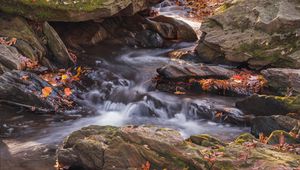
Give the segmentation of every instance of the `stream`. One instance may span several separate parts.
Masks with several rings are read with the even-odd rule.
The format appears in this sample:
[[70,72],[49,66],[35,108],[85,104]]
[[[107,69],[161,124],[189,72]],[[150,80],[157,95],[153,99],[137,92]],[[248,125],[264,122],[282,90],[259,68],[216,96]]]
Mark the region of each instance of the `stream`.
[[[143,49],[124,47],[112,47],[106,44],[100,44],[86,49],[85,57],[79,61],[80,65],[93,69],[87,76],[91,80],[87,92],[81,95],[79,101],[85,108],[85,112],[92,113],[81,117],[77,110],[69,111],[69,115],[79,115],[80,118],[68,120],[57,119],[51,115],[34,115],[31,113],[25,113],[21,111],[16,113],[11,109],[2,107],[1,110],[4,114],[10,114],[11,116],[6,117],[2,115],[0,119],[17,120],[16,126],[20,126],[19,134],[4,138],[4,143],[0,142],[1,170],[21,170],[29,169],[33,170],[48,169],[54,169],[55,159],[55,150],[62,142],[65,137],[72,132],[86,126],[93,125],[111,125],[115,126],[148,124],[174,128],[180,131],[185,138],[193,134],[199,134],[206,133],[227,140],[231,139],[241,133],[249,131],[249,127],[239,127],[228,124],[216,123],[201,117],[201,112],[209,112],[211,108],[225,108],[236,114],[244,114],[234,107],[235,101],[240,98],[234,97],[228,97],[204,94],[190,95],[176,95],[156,90],[152,78],[157,75],[156,69],[167,64],[174,62],[183,62],[169,59],[166,54],[176,49],[189,48],[193,48],[196,43],[177,43],[168,48],[160,49]],[[193,28],[198,29],[201,23],[190,20],[186,20],[178,11],[182,11],[176,7],[170,8],[161,8],[161,14],[178,18],[187,21]],[[8,128],[13,134],[16,127]],[[4,123],[0,126],[12,126]]]

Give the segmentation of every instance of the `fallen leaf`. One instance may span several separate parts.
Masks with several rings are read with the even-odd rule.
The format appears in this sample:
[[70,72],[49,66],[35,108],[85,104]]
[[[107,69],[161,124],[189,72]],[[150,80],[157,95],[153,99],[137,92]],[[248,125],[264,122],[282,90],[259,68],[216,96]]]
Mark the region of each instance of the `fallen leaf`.
[[72,90],[69,88],[65,88],[64,91],[64,93],[67,97],[71,95],[72,94]]
[[52,88],[50,87],[44,87],[42,90],[42,97],[48,97],[52,92]]

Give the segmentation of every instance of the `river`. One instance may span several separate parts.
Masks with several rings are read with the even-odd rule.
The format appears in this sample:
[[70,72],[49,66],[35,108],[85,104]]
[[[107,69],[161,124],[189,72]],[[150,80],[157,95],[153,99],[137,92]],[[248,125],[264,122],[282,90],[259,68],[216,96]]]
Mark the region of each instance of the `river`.
[[[1,170],[23,170],[28,169],[33,170],[50,169],[54,169],[55,159],[55,150],[62,142],[65,137],[73,131],[89,125],[107,125],[120,126],[132,124],[137,125],[148,124],[174,128],[180,131],[183,136],[187,137],[192,134],[200,134],[205,133],[225,139],[223,140],[231,139],[241,133],[249,131],[249,127],[239,127],[228,124],[223,124],[204,119],[198,116],[200,111],[197,106],[208,109],[215,107],[231,109],[238,114],[244,114],[233,106],[237,98],[203,94],[191,95],[176,95],[156,90],[152,78],[157,75],[156,69],[167,64],[174,62],[183,62],[179,60],[171,60],[166,53],[176,49],[189,48],[193,48],[196,43],[177,43],[168,48],[158,49],[144,49],[124,47],[114,47],[104,44],[86,48],[85,58],[78,62],[81,66],[93,69],[87,76],[91,80],[88,86],[88,92],[83,93],[79,101],[84,107],[84,111],[89,113],[82,117],[79,110],[68,111],[70,115],[76,115],[80,117],[76,119],[65,120],[59,117],[51,115],[34,115],[30,113],[19,112],[15,113],[8,108],[3,108],[3,112],[11,115],[6,117],[0,117],[10,120],[15,119],[19,120],[11,130],[12,132],[20,127],[17,134],[3,139],[4,143],[0,143],[1,155]],[[186,19],[179,11],[183,11],[177,7],[160,8],[161,14],[178,18],[184,20],[194,28],[199,30],[201,23]],[[2,126],[8,126],[6,123]]]

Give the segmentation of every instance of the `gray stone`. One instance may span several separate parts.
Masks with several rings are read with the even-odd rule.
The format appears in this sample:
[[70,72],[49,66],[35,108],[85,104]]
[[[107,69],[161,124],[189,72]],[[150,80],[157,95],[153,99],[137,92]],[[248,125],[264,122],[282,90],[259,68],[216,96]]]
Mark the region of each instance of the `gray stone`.
[[49,47],[55,58],[59,63],[60,64],[66,67],[70,66],[72,64],[72,60],[65,45],[57,33],[48,23],[49,22],[45,22],[43,26],[43,31],[44,33],[47,38],[47,42]]
[[299,69],[295,69],[275,68],[270,68],[265,70],[264,70],[261,72],[263,76],[267,79],[268,83],[268,86],[276,93],[280,95],[287,95],[287,93],[292,93],[290,94],[296,95],[300,93],[300,71]]

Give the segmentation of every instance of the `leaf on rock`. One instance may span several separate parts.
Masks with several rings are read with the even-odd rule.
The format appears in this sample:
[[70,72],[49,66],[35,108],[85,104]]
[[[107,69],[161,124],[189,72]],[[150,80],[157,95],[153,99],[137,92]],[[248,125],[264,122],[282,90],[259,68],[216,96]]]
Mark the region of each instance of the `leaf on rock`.
[[67,96],[67,97],[71,95],[72,94],[72,90],[69,88],[65,88],[64,91],[65,96]]
[[42,90],[42,97],[47,97],[52,93],[53,89],[50,87],[44,87]]

